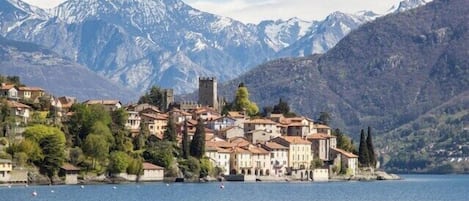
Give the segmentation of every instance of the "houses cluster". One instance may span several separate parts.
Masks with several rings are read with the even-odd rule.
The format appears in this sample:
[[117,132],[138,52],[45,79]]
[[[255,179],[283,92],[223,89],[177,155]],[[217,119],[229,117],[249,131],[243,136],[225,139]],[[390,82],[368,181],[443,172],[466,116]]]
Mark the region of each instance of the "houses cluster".
[[[331,134],[331,128],[306,117],[286,117],[281,114],[270,114],[266,117],[251,118],[242,111],[230,111],[226,114],[222,115],[220,111],[223,106],[223,99],[217,96],[217,84],[215,78],[199,78],[199,102],[182,102],[174,104],[174,100],[172,90],[165,90],[163,109],[149,104],[135,104],[123,105],[119,100],[88,100],[82,103],[89,105],[97,104],[102,105],[110,111],[122,108],[128,113],[126,128],[136,137],[142,128],[147,128],[151,135],[159,139],[163,139],[163,135],[170,117],[176,123],[178,139],[182,141],[183,124],[187,123],[189,139],[194,135],[198,119],[203,119],[205,123],[205,153],[215,167],[222,171],[222,175],[244,175],[244,179],[271,179],[288,177],[293,179],[310,180],[326,180],[341,169],[352,175],[356,174],[358,163],[357,156],[338,148],[336,137]],[[1,96],[7,97],[8,106],[21,123],[27,123],[31,116],[30,107],[17,101],[21,99],[27,98],[36,103],[39,97],[44,96],[44,90],[34,87],[17,87],[2,83]],[[70,107],[78,101],[72,97],[54,97],[50,96],[49,99],[55,115],[62,117],[70,115]],[[163,176],[162,168],[151,164],[145,164],[150,180],[161,180]],[[70,175],[76,174],[76,168],[68,165],[63,170]],[[320,161],[319,165],[314,165],[313,161]],[[2,175],[5,171],[0,169],[0,180]],[[178,107],[168,107],[174,105]]]

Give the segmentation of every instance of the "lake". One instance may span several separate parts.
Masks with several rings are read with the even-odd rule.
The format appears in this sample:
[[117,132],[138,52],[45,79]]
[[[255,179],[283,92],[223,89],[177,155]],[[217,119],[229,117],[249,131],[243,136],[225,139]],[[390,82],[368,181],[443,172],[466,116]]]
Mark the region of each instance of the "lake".
[[[296,200],[307,201],[313,200],[318,201],[465,201],[469,200],[469,175],[400,175],[405,179],[396,181],[348,182],[306,183],[302,182],[278,183],[261,183],[224,182],[224,189],[220,188],[221,183],[204,183],[200,184],[190,183],[156,183],[109,185],[85,185],[83,189],[79,185],[67,186],[13,186],[9,188],[4,186],[0,187],[0,201],[121,201],[195,201],[199,200],[208,201],[243,201],[247,200],[258,201],[292,201]],[[37,196],[32,196],[33,191],[37,191]]]

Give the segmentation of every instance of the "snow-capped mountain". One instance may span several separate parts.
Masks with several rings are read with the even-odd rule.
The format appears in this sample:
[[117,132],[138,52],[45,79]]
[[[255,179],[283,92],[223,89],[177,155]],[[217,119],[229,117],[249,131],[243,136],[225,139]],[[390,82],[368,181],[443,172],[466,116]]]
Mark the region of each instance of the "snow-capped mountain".
[[430,2],[432,0],[405,0],[400,2],[398,3],[400,4],[393,6],[390,10],[389,8],[388,13],[394,13],[403,12],[417,7],[422,6]]
[[258,31],[262,38],[264,38],[264,42],[275,51],[277,52],[284,48],[289,46],[302,37],[310,31],[315,28],[317,22],[313,21],[308,21],[302,20],[298,18],[292,18],[286,21],[282,20],[278,20],[274,21],[272,20],[268,20],[260,22],[257,26]]
[[[331,48],[348,33],[362,24],[372,20],[379,15],[366,11],[354,14],[335,12],[322,21],[306,21],[296,18],[286,20],[264,21],[257,25],[245,24],[235,20],[200,11],[189,6],[180,0],[69,0],[52,9],[44,10],[29,5],[19,0],[0,0],[0,35],[10,39],[35,43],[51,49],[61,55],[87,67],[100,75],[140,92],[144,91],[153,85],[175,88],[176,93],[189,92],[196,88],[199,76],[216,76],[220,82],[234,78],[258,64],[277,57],[293,57],[324,52]],[[415,0],[407,0],[406,8],[410,7]]]
[[281,57],[301,56],[310,55],[316,53],[323,53],[333,47],[345,36],[352,30],[358,28],[362,24],[373,20],[380,15],[378,15],[372,12],[360,12],[356,14],[348,14],[340,12],[335,12],[331,14],[324,20],[315,24],[315,26],[307,33],[302,37],[295,41],[294,43],[278,52],[276,56]]

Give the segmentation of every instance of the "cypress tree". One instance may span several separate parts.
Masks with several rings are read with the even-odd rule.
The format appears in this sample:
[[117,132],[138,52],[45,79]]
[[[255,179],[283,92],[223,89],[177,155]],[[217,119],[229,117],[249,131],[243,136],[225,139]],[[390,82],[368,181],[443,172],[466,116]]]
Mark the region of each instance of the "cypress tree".
[[173,120],[173,116],[171,114],[168,119],[167,126],[163,136],[163,140],[174,142],[176,142],[177,138],[176,128]]
[[375,157],[374,147],[372,141],[371,129],[372,128],[368,127],[368,134],[366,140],[367,148],[368,152],[369,162],[368,160],[370,166],[375,167],[376,165],[376,155]]
[[368,166],[369,164],[369,160],[368,151],[367,147],[365,134],[363,129],[362,128],[360,137],[359,152],[359,157],[358,159],[361,166]]
[[199,159],[203,157],[205,153],[205,133],[203,120],[200,118],[199,117],[198,123],[196,127],[195,133],[191,142],[190,147],[190,152],[191,156],[192,156]]
[[183,134],[182,139],[182,147],[183,157],[186,159],[188,159],[190,154],[189,143],[188,133],[187,120],[185,120],[182,134]]

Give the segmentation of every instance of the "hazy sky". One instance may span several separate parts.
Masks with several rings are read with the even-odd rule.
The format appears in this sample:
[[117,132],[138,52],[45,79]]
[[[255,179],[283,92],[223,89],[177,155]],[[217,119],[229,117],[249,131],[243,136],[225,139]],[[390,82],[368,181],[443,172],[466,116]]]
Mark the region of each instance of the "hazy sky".
[[[329,14],[335,11],[340,11],[348,13],[354,13],[363,10],[371,10],[378,13],[383,13],[402,0],[182,0],[185,2],[198,9],[212,13],[233,18],[245,22],[256,23],[265,19],[288,19],[294,17],[298,17],[307,20],[319,20],[324,18]],[[45,8],[53,7],[65,0],[22,0],[38,6]]]

